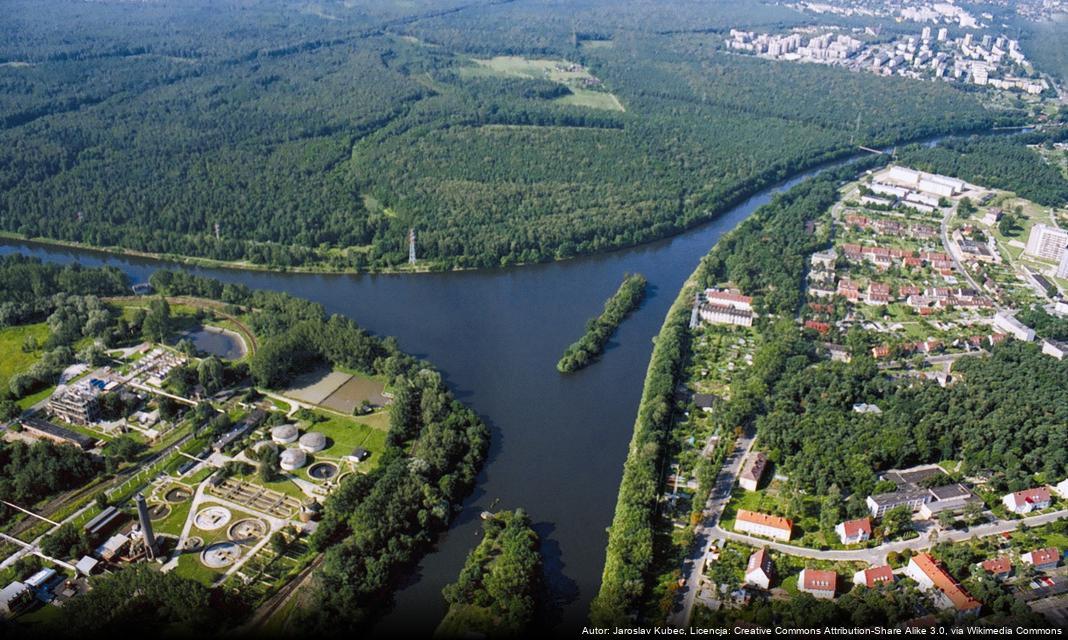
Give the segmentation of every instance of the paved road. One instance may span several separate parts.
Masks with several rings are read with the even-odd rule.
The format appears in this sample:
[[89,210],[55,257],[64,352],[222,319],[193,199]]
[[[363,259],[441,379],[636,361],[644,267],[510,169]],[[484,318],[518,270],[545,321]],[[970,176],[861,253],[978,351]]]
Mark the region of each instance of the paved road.
[[[970,272],[966,270],[959,258],[954,245],[950,240],[948,232],[948,223],[956,211],[955,207],[947,210],[942,219],[940,226],[941,241],[945,251],[950,257],[956,271],[961,273],[975,291],[981,292],[982,288],[976,282]],[[996,306],[997,310],[1001,310],[1000,306]]]
[[[918,538],[881,545],[875,548],[847,550],[820,550],[769,541],[762,538],[726,531],[717,526],[713,529],[717,536],[755,546],[766,546],[789,555],[822,560],[841,561],[859,561],[874,565],[885,563],[887,554],[908,549],[915,551],[928,548],[935,544],[948,541],[959,542],[974,538],[996,535],[1017,529],[1022,523],[1030,527],[1040,526],[1068,516],[1068,508],[1067,509],[1018,520],[1000,520],[962,530],[944,531],[933,525],[926,527]],[[931,536],[937,530],[937,538],[932,541]]]
[[755,433],[746,433],[736,440],[734,449],[725,460],[703,511],[703,520],[695,529],[695,542],[682,567],[684,585],[679,591],[682,601],[678,603],[668,619],[670,625],[681,628],[688,625],[699,587],[703,559],[717,529],[718,520],[730,498],[734,483],[744,461],[753,446],[755,439]]

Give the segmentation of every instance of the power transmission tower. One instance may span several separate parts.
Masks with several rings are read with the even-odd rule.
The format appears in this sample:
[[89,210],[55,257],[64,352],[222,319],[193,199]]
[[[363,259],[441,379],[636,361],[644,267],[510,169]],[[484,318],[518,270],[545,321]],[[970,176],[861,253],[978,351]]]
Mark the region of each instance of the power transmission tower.
[[416,238],[414,229],[410,229],[409,234],[409,256],[408,261],[410,265],[414,265],[416,262]]

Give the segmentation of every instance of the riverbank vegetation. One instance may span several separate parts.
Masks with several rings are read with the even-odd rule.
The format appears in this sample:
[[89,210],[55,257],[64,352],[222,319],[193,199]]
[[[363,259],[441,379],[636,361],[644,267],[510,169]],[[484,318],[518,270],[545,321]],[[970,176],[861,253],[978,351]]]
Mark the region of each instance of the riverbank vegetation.
[[544,612],[546,587],[538,536],[524,510],[497,512],[483,524],[483,539],[469,555],[456,582],[446,586],[442,593],[450,606],[446,616],[437,629],[436,636],[448,638],[469,637],[473,634],[484,636],[525,636],[540,628],[540,617]]
[[[164,255],[189,256],[260,267],[365,270],[406,268],[408,229],[416,229],[418,268],[488,267],[566,258],[660,238],[712,218],[748,195],[805,167],[854,152],[855,144],[877,145],[1018,121],[1023,112],[987,112],[974,97],[946,85],[876,77],[815,65],[783,65],[729,55],[710,45],[717,35],[690,31],[691,22],[733,27],[804,22],[800,15],[756,6],[740,11],[722,6],[651,16],[648,3],[591,0],[565,21],[551,1],[467,3],[443,11],[437,3],[348,2],[317,11],[274,0],[248,7],[197,0],[131,12],[103,3],[55,2],[44,10],[28,0],[16,0],[27,20],[0,27],[0,87],[0,230],[7,233]],[[533,78],[478,61],[504,55],[545,70]],[[612,46],[583,46],[596,38]],[[649,31],[652,19],[665,28]]]
[[591,319],[587,324],[586,332],[578,341],[570,345],[556,365],[558,371],[562,373],[571,373],[586,367],[602,354],[609,340],[626,317],[641,305],[644,298],[647,281],[641,274],[627,274],[618,290],[605,302],[604,311],[596,318]]
[[256,309],[249,321],[262,344],[249,361],[249,371],[256,383],[270,389],[288,383],[294,376],[324,363],[363,374],[384,376],[394,396],[389,411],[389,427],[385,450],[370,473],[349,475],[324,503],[322,519],[309,544],[312,550],[324,556],[298,612],[290,619],[295,629],[314,629],[328,635],[368,629],[385,611],[393,589],[451,521],[454,506],[471,490],[488,449],[489,430],[476,414],[454,398],[437,371],[399,350],[394,340],[372,337],[350,320],[336,315],[328,317],[320,305],[282,293],[251,290],[180,272],[159,271],[150,280],[156,290],[169,295],[218,295],[229,304]]
[[648,572],[653,562],[653,551],[664,448],[672,421],[672,407],[675,384],[688,347],[688,305],[696,290],[691,278],[672,306],[655,342],[646,376],[633,434],[624,468],[614,516],[609,531],[605,565],[600,590],[591,604],[591,621],[598,626],[609,626],[633,619],[631,615],[644,596],[650,576]]
[[[804,265],[803,250],[815,241],[807,232],[805,223],[823,213],[819,206],[833,202],[837,181],[865,164],[826,172],[777,196],[718,242],[687,282],[670,310],[656,341],[647,374],[608,541],[601,589],[591,605],[591,620],[598,625],[610,625],[632,620],[646,602],[653,579],[652,570],[656,564],[654,539],[659,526],[659,498],[663,477],[664,458],[676,410],[674,396],[689,349],[690,306],[697,291],[720,281],[744,282],[743,291],[756,294],[759,307],[776,311],[793,309],[799,304]],[[727,404],[722,420],[733,427],[745,425],[752,418],[762,385],[738,385],[738,397]],[[776,367],[755,358],[751,370],[774,376]],[[702,474],[707,480],[716,475],[707,469]]]

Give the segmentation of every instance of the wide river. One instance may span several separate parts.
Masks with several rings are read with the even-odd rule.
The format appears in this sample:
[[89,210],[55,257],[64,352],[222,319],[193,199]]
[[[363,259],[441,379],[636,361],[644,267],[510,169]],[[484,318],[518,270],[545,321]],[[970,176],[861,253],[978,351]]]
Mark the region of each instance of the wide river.
[[[251,287],[284,291],[322,303],[330,313],[344,314],[376,334],[396,336],[405,351],[427,359],[441,369],[457,397],[475,409],[492,428],[492,450],[477,487],[448,532],[396,596],[396,606],[379,627],[382,632],[432,632],[446,610],[440,589],[456,578],[468,552],[479,542],[481,510],[523,508],[530,514],[543,541],[550,582],[559,601],[557,624],[566,632],[580,630],[600,580],[609,525],[654,336],[681,285],[719,238],[779,192],[816,172],[809,172],[754,196],[708,224],[666,240],[598,256],[500,270],[410,275],[323,275],[274,273],[188,267],[91,251],[6,241],[0,245],[0,254],[24,253],[52,261],[117,266],[139,283],[160,267],[180,268]],[[651,287],[644,305],[623,323],[601,361],[574,375],[559,375],[554,364],[568,344],[581,336],[587,319],[598,314],[627,271],[644,273]]]

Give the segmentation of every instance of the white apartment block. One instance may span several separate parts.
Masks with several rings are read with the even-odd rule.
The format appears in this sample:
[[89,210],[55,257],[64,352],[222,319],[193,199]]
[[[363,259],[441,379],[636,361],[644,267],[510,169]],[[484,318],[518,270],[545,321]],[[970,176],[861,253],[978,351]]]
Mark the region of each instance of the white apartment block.
[[1061,229],[1040,223],[1032,227],[1025,249],[1025,253],[1038,258],[1063,263],[1068,245],[1068,230]]

